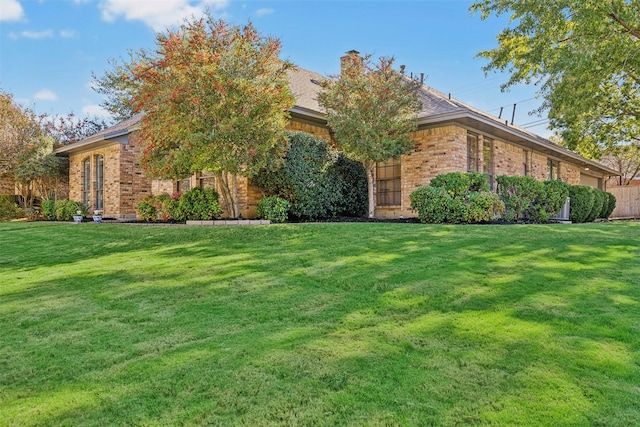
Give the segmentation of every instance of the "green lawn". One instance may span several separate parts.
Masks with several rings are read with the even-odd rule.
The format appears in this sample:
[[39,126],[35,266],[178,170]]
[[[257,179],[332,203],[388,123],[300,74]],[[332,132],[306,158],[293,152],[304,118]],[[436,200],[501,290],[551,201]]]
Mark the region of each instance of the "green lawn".
[[255,227],[160,227],[108,224],[0,223],[0,426],[112,425],[410,425],[584,425],[623,426],[640,425],[640,222],[576,225],[470,226],[358,223],[278,225]]

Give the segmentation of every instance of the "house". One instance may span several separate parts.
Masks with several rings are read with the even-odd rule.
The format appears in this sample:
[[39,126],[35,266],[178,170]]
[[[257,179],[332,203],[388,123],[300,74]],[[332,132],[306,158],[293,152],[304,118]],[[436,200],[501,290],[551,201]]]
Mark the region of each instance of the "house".
[[[400,157],[376,165],[376,214],[380,217],[416,216],[410,209],[409,195],[417,188],[428,184],[435,175],[451,172],[479,171],[487,174],[491,182],[499,175],[529,175],[539,180],[560,179],[570,184],[580,184],[603,188],[607,177],[617,175],[615,170],[578,155],[526,130],[465,104],[426,85],[421,85],[421,94],[423,107],[418,116],[418,129],[411,135],[416,144],[412,151]],[[194,186],[216,186],[212,176],[205,173],[196,174],[188,179],[176,182],[153,180],[146,176],[139,163],[140,151],[139,131],[140,114],[79,142],[61,148],[56,151],[59,156],[68,156],[70,161],[69,199],[90,204],[95,209],[101,210],[105,216],[127,219],[135,218],[137,204],[147,196],[185,190]],[[321,89],[318,83],[324,77],[309,70],[298,69],[289,73],[291,89],[296,98],[295,106],[290,110],[289,130],[306,132],[325,139],[331,139],[324,114],[315,97]],[[255,207],[262,194],[247,178],[237,177],[237,189],[241,215],[246,218],[255,216]]]

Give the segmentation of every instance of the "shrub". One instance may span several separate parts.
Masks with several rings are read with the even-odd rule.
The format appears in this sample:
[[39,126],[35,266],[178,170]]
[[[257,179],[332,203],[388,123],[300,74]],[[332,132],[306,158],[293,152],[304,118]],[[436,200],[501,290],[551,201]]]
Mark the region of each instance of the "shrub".
[[56,202],[51,199],[47,199],[42,201],[42,215],[45,220],[54,220],[56,219],[55,208]]
[[158,201],[161,202],[161,216],[166,220],[171,220],[169,219],[177,220],[180,215],[178,210],[180,197],[182,196],[183,192],[176,192],[171,195],[167,195],[161,198],[158,195]]
[[7,220],[21,217],[23,213],[15,201],[15,197],[12,195],[0,195],[0,220]]
[[545,214],[541,210],[540,201],[544,199],[545,189],[544,183],[529,176],[499,176],[496,178],[497,184],[497,193],[505,206],[505,211],[503,218],[509,221],[526,219],[537,220]]
[[454,209],[453,204],[453,198],[444,187],[423,186],[414,191],[410,195],[410,205],[412,210],[416,211],[421,222],[426,223],[442,223],[449,222],[452,216],[451,211]]
[[616,206],[616,200],[615,196],[611,193],[607,192],[605,192],[606,198],[606,203],[603,204],[603,210],[601,213],[601,218],[609,218],[614,210]]
[[443,188],[453,197],[465,197],[471,192],[489,192],[490,188],[487,176],[481,173],[473,173],[451,172],[453,173],[442,174],[437,176],[430,181],[430,186],[439,188]]
[[470,191],[473,189],[488,188],[486,177],[479,178],[479,174],[464,174],[456,173],[434,178],[436,186],[427,186],[421,187],[411,193],[410,197],[412,210],[416,211],[421,222],[426,223],[475,223],[493,220],[496,216],[504,210],[504,205],[496,194],[485,191]]
[[180,197],[175,212],[175,219],[183,221],[186,220],[209,220],[218,218],[222,213],[222,208],[220,207],[218,193],[210,188],[204,189],[197,187],[184,192]]
[[261,198],[257,205],[257,213],[259,217],[275,223],[284,223],[288,218],[288,212],[291,206],[291,204],[285,199],[275,196],[269,196]]
[[505,210],[504,204],[500,199],[498,195],[490,192],[474,192],[469,194],[469,203],[466,216],[467,218],[466,222],[485,222],[493,220]]
[[[592,208],[587,219],[587,222],[592,222],[596,219],[600,217],[600,212],[601,214],[605,201],[605,197],[604,192],[596,188],[590,187],[590,191],[591,191],[594,197],[594,203]],[[608,204],[608,197],[607,202]]]
[[140,202],[137,206],[136,210],[138,215],[141,220],[146,221],[153,221],[157,220],[158,216],[158,211],[156,207],[157,202],[154,196],[148,196]]
[[368,209],[368,195],[366,171],[361,164],[350,159],[341,153],[337,155],[337,159],[327,170],[328,178],[336,182],[335,186],[337,193],[341,196],[336,199],[336,214],[342,216],[358,217],[366,214]]
[[78,210],[82,211],[81,207],[85,207],[85,206],[77,202],[64,199],[55,202],[55,219],[61,221],[67,221],[71,220]]
[[594,200],[595,196],[590,187],[578,185],[574,185],[569,187],[569,196],[571,200],[570,205],[570,220],[575,223],[579,223],[586,222],[590,214],[594,204]]
[[[544,182],[544,196],[540,203],[545,215],[548,217],[558,214],[563,208],[567,198],[569,195],[569,184],[566,183],[560,180],[550,180]],[[544,221],[541,217],[540,221]]]
[[302,132],[289,133],[289,149],[280,166],[262,170],[252,178],[252,183],[269,195],[276,195],[291,202],[290,214],[294,217],[305,220],[342,216],[358,216],[367,212],[367,187],[366,174],[362,165],[349,159],[329,146],[327,142]]

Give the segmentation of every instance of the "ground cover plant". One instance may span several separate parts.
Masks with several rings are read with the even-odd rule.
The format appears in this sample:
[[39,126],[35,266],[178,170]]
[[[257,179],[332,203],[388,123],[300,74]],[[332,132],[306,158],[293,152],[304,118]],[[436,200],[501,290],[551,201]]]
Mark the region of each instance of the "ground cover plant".
[[621,426],[640,425],[640,223],[605,223],[574,225],[465,226],[375,223],[290,224],[255,227],[203,227],[41,222],[0,223],[0,425],[464,425],[592,425]]

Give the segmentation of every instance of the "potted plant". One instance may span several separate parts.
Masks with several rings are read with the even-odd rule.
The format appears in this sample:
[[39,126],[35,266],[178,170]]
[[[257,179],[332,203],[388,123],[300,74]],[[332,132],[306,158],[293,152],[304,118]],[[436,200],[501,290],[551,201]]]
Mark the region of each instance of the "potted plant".
[[102,215],[100,211],[101,210],[94,210],[93,215],[93,219],[94,223],[101,223],[102,221]]
[[84,215],[83,217],[82,212],[81,210],[77,210],[76,213],[76,215],[73,215],[74,224],[75,223],[77,224],[82,222]]

